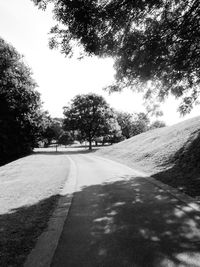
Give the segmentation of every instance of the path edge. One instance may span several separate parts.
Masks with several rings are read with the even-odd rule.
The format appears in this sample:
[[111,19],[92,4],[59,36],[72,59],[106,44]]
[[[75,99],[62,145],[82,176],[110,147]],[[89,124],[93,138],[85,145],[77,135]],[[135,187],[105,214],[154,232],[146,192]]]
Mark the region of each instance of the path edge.
[[25,264],[24,262],[24,267],[50,267],[51,263],[61,235],[64,225],[66,219],[68,215],[76,185],[77,175],[77,168],[75,163],[68,155],[67,157],[70,163],[70,168],[67,180],[62,189],[60,193],[60,197],[53,213],[49,220],[48,225],[46,229],[39,237],[34,248],[32,250],[26,259]]

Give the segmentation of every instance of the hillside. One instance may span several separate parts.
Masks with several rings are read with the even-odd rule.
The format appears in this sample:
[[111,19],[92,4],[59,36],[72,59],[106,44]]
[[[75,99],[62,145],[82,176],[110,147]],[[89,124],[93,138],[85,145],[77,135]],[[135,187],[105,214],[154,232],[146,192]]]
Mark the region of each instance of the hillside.
[[118,161],[145,172],[157,179],[163,182],[179,189],[192,196],[200,196],[200,116],[196,117],[171,126],[152,130],[133,137],[115,145],[103,148],[97,151],[96,154]]

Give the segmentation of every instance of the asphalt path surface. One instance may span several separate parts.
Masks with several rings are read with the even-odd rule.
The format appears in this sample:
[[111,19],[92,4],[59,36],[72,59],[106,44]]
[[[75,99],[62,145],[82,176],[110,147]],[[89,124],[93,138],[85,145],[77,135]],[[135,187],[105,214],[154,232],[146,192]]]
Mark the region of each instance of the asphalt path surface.
[[77,179],[75,191],[67,218],[55,253],[50,267],[152,267],[195,267],[200,266],[200,236],[199,213],[161,188],[157,186],[146,178],[142,177],[140,174],[124,165],[102,158],[93,156],[95,154],[77,154],[73,153],[69,156],[75,162],[77,170]]

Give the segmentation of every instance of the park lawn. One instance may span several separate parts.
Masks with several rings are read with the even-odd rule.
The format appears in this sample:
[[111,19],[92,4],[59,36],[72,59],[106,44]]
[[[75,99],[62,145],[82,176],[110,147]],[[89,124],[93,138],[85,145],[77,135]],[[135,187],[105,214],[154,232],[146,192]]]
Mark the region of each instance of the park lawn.
[[97,150],[96,154],[105,157],[112,159],[144,172],[163,182],[176,188],[194,197],[200,197],[200,117],[197,117],[190,119],[171,126],[152,130],[133,137],[117,144]]
[[25,157],[3,166],[0,169],[0,266],[5,267],[9,266],[18,267],[22,266],[27,256],[36,243],[37,239],[47,226],[48,221],[54,209],[59,197],[59,193],[67,178],[69,167],[69,163],[67,158],[65,155],[45,154],[35,153],[35,154]]

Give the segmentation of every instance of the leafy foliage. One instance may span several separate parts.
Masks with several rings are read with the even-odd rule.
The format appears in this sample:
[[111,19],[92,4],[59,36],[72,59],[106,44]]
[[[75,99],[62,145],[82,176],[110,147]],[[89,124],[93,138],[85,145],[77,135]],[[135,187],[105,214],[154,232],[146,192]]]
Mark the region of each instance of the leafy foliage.
[[130,138],[132,135],[132,129],[133,121],[132,114],[125,112],[116,112],[117,114],[117,120],[121,128],[122,134],[126,139]]
[[72,100],[70,105],[64,108],[64,117],[65,115],[64,123],[64,127],[66,131],[73,131],[73,132],[77,131],[79,136],[79,141],[87,140],[89,143],[89,147],[91,150],[92,142],[96,137],[103,136],[114,133],[119,130],[119,127],[114,113],[102,96],[97,95],[92,93],[88,94],[75,96]]
[[120,126],[121,127],[122,135],[127,139],[135,135],[139,134],[148,130],[149,124],[149,120],[148,116],[144,113],[138,113],[132,114],[125,112],[116,112],[117,114],[117,119]]
[[166,123],[163,121],[156,120],[155,122],[154,120],[153,124],[152,122],[149,128],[150,130],[158,128],[166,127]]
[[59,137],[58,142],[60,145],[65,145],[65,146],[73,144],[74,139],[72,134],[70,132],[64,131],[63,131]]
[[59,118],[51,118],[49,114],[47,112],[45,117],[46,123],[41,135],[41,141],[44,142],[44,146],[47,147],[54,141],[54,142],[59,143],[60,136],[64,133],[64,132],[62,128],[63,124],[63,120]]
[[148,130],[149,123],[150,121],[148,117],[145,113],[141,112],[139,113],[135,113],[133,117],[132,134],[132,136],[142,133]]
[[30,152],[31,150],[36,144],[39,138],[43,125],[43,114],[41,110],[40,94],[35,90],[36,84],[32,78],[30,69],[26,66],[22,60],[22,56],[14,49],[14,47],[8,44],[0,37],[0,152],[0,162],[2,163],[8,160],[24,154]]
[[197,101],[199,96],[200,70],[200,0],[145,0],[141,1],[119,0],[73,0],[69,1],[61,0],[32,0],[38,5],[44,9],[49,2],[54,3],[54,15],[59,24],[51,29],[52,37],[50,44],[51,47],[60,47],[62,52],[67,55],[73,55],[73,49],[75,42],[79,47],[83,47],[86,53],[101,56],[110,56],[115,59],[116,77],[116,83],[109,87],[111,91],[120,90],[125,87],[130,86],[134,88],[144,89],[144,94],[150,98],[152,94],[162,100],[170,93],[183,100],[179,107],[179,111],[183,114],[189,112]]

